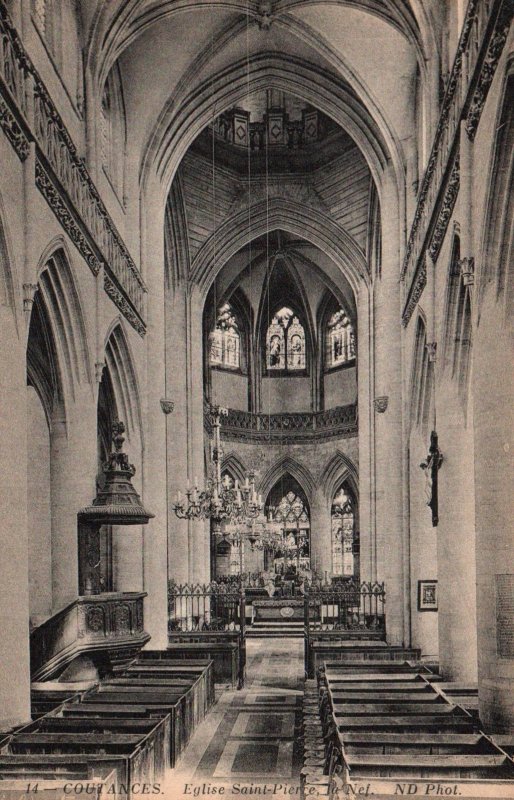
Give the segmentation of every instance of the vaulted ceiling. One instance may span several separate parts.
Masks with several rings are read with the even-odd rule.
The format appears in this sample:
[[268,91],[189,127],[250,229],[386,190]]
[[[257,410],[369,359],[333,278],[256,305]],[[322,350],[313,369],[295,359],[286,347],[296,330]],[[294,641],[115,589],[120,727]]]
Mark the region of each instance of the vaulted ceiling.
[[412,99],[417,68],[428,81],[427,62],[436,54],[434,23],[429,8],[438,3],[413,0],[113,0],[107,4],[90,0],[83,11],[84,25],[89,30],[88,67],[95,85],[101,86],[116,60],[121,68],[127,114],[128,148],[132,160],[155,169],[170,184],[181,157],[178,139],[190,136],[192,140],[216,115],[241,102],[247,94],[273,85],[315,105],[354,136],[370,161],[376,158],[375,169],[392,157],[401,169],[402,142],[413,134]]

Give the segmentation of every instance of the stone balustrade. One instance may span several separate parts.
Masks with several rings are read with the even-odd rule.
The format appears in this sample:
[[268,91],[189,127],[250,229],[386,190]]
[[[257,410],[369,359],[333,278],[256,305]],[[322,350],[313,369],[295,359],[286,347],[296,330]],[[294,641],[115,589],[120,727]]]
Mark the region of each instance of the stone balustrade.
[[468,138],[473,141],[491,82],[506,39],[512,15],[512,0],[469,0],[467,11],[452,70],[449,76],[431,152],[418,195],[417,206],[407,244],[401,275],[405,285],[405,302],[402,317],[403,324],[407,325],[426,283],[426,257],[427,251],[434,262],[437,258],[458,193],[460,176],[459,155],[460,129],[463,121]]
[[[355,403],[318,412],[296,412],[272,414],[260,413],[228,409],[228,414],[221,419],[221,439],[247,441],[276,440],[282,443],[300,443],[319,439],[356,436],[358,431],[357,408]],[[205,422],[207,429],[209,425],[208,406],[206,407]]]
[[146,288],[140,273],[107,210],[69,133],[37,71],[28,56],[2,2],[0,2],[0,124],[20,159],[25,162],[30,152],[30,142],[36,142],[35,183],[61,224],[95,275],[104,267],[104,289],[140,336],[145,334],[144,303]]

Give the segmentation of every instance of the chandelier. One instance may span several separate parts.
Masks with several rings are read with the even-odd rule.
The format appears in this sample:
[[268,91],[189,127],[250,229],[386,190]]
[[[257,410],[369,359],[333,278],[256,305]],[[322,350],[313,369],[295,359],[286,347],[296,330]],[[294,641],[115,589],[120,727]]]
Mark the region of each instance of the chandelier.
[[203,489],[199,489],[196,477],[192,486],[188,483],[184,498],[179,490],[172,508],[179,519],[211,519],[219,526],[222,521],[227,521],[239,523],[257,518],[262,511],[263,506],[262,497],[255,489],[255,474],[251,472],[247,474],[242,485],[235,479],[234,485],[227,475],[223,481],[221,475],[221,466],[223,455],[220,438],[221,416],[228,416],[228,409],[217,406],[211,406],[211,422],[213,430],[213,440],[211,456],[211,474],[207,479],[207,486]]

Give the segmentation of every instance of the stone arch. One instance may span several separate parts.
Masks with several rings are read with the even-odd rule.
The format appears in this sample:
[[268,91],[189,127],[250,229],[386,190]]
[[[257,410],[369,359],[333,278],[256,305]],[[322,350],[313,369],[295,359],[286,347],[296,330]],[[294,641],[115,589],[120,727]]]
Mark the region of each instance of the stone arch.
[[[151,135],[143,156],[140,182],[144,188],[153,175],[157,177],[164,195],[167,195],[178,166],[191,143],[212,119],[213,106],[220,113],[238,102],[249,93],[268,88],[275,88],[300,97],[319,108],[349,133],[363,153],[379,190],[382,185],[382,176],[389,160],[393,167],[398,201],[402,207],[403,165],[402,146],[369,97],[365,97],[366,107],[346,85],[342,80],[330,75],[303,59],[265,53],[252,59],[249,64],[244,58],[214,77],[199,92],[191,92],[190,82],[182,82],[181,90],[171,97]],[[378,120],[378,124],[368,111],[367,107],[373,108]],[[358,89],[365,93],[364,87]]]
[[47,311],[52,328],[61,369],[62,378],[66,393],[73,397],[76,386],[86,383],[91,383],[92,377],[90,350],[87,338],[85,320],[76,280],[72,271],[70,255],[64,239],[57,236],[42,254],[38,271],[38,290]]
[[426,318],[424,312],[419,308],[416,319],[409,387],[409,426],[411,430],[417,425],[421,425],[424,434],[428,432],[429,420],[432,405],[432,395],[433,383],[435,379],[433,362],[429,361],[427,350],[427,341],[428,331]]
[[121,319],[117,318],[112,324],[106,336],[105,351],[105,367],[108,371],[112,385],[118,412],[121,418],[125,423],[129,440],[135,435],[139,435],[142,445],[143,441],[143,430],[139,384],[129,343]]
[[[124,50],[142,34],[146,27],[173,14],[180,14],[189,9],[195,0],[166,0],[154,6],[153,13],[137,16],[138,6],[137,0],[125,1],[106,5],[100,4],[96,13],[88,46],[88,67],[92,72],[97,83],[101,82]],[[409,4],[396,0],[391,3],[385,4],[376,0],[340,0],[341,4],[357,7],[387,22],[404,35],[415,48],[423,65],[437,50],[434,27],[420,0],[412,0]],[[237,12],[238,10],[254,22],[259,22],[263,16],[257,5],[248,4],[245,0],[226,0],[219,5]],[[283,17],[295,7],[312,3],[317,0],[286,0],[273,16],[279,22],[284,22]]]
[[[248,232],[248,213],[241,212],[231,219],[222,224],[216,232],[216,237],[211,235],[196,255],[191,268],[190,280],[198,283],[204,296],[215,276],[214,270],[219,271],[228,260],[252,239],[279,228],[305,239],[318,247],[342,270],[343,266],[355,293],[362,282],[368,283],[367,261],[364,254],[353,238],[332,220],[311,208],[280,198],[276,198],[252,208],[252,232]],[[216,265],[213,257],[216,244]]]
[[312,504],[312,499],[316,486],[313,476],[305,466],[291,456],[285,455],[273,464],[259,481],[258,491],[265,499],[271,490],[284,474],[289,474],[294,478],[302,488],[310,504]]
[[0,306],[11,308],[16,318],[16,304],[17,288],[15,284],[15,275],[12,266],[12,249],[9,245],[9,240],[2,200],[0,195]]
[[506,313],[511,306],[514,293],[513,246],[512,221],[514,213],[514,55],[508,68],[498,109],[495,140],[492,149],[489,173],[487,201],[482,237],[482,263],[475,279],[479,313],[482,301],[488,286],[494,285],[497,298],[504,294],[504,306]]
[[338,450],[326,464],[321,475],[320,482],[328,502],[331,503],[335,492],[341,482],[346,481],[351,487],[357,500],[359,495],[358,471],[352,460],[345,454]]
[[232,474],[234,478],[238,480],[240,484],[244,483],[245,478],[247,474],[247,470],[240,458],[233,451],[225,455],[222,461],[221,468],[222,473],[228,471]]

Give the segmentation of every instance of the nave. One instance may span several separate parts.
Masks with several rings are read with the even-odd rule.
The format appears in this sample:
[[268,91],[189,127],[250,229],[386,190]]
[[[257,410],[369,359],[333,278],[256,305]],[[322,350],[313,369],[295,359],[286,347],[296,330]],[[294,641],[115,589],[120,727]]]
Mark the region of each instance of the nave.
[[195,787],[204,785],[213,787],[226,786],[230,789],[236,784],[261,787],[283,784],[299,792],[302,761],[302,708],[304,684],[303,642],[296,639],[253,639],[247,642],[247,659],[245,688],[241,691],[227,690],[222,693],[216,705],[192,739],[187,750],[169,779],[169,786],[173,788],[173,796],[187,796],[186,786]]

